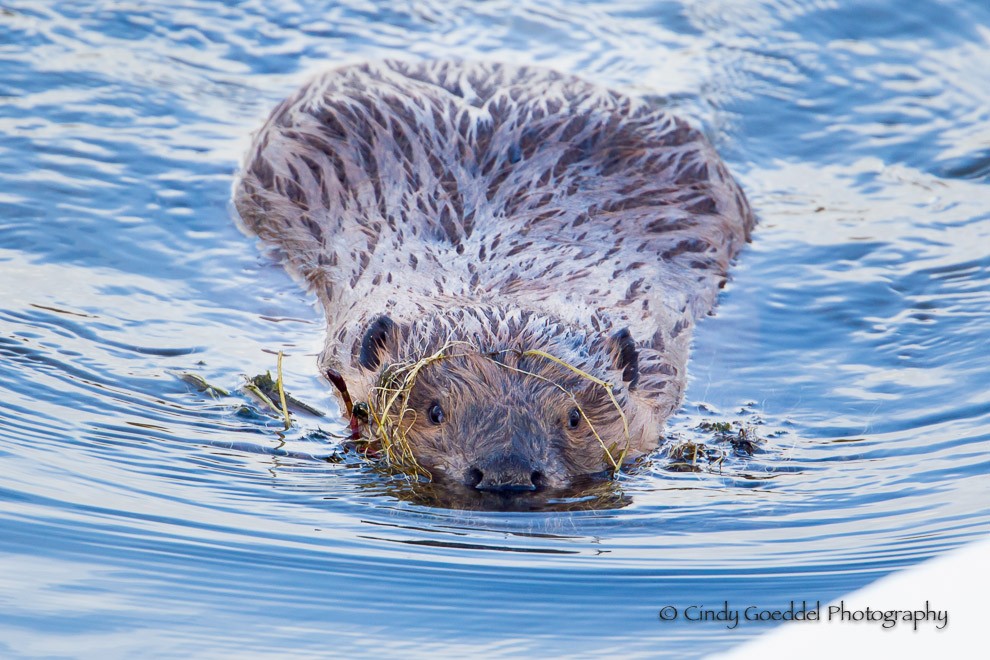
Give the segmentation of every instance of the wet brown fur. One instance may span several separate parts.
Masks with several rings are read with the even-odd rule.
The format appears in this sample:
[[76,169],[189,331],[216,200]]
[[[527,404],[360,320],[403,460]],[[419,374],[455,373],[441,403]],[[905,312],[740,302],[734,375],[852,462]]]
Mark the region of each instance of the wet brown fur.
[[[655,447],[661,425],[681,401],[691,330],[696,319],[711,310],[731,260],[749,237],[754,220],[744,196],[706,139],[686,123],[646,103],[552,71],[488,63],[392,61],[339,68],[316,78],[277,107],[254,140],[235,191],[235,204],[247,228],[282,250],[289,264],[318,295],[327,313],[327,338],[320,365],[342,373],[355,400],[368,401],[390,365],[419,360],[450,343],[453,356],[425,367],[409,397],[416,418],[408,437],[419,462],[435,475],[470,483],[473,471],[494,455],[531,462],[543,485],[562,485],[572,476],[607,469],[607,458],[591,427],[634,457]],[[371,370],[360,364],[361,344],[368,326],[384,314],[395,322]],[[628,439],[617,410],[601,387],[554,362],[524,352],[543,351],[610,384],[629,426]],[[587,415],[573,432],[561,421],[576,399]],[[430,426],[424,411],[436,401],[448,412],[442,425]],[[623,347],[615,335],[625,328],[635,340]]]

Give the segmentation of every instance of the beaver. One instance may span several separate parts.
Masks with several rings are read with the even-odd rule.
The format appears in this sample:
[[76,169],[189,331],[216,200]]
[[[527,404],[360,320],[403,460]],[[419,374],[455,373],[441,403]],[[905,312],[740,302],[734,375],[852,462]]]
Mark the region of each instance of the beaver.
[[245,227],[281,252],[288,266],[317,295],[327,316],[326,340],[319,361],[353,420],[364,420],[392,460],[431,477],[481,491],[508,492],[563,488],[578,475],[605,474],[657,447],[663,422],[682,402],[691,332],[696,319],[712,310],[732,259],[749,239],[755,218],[741,189],[702,133],[651,103],[549,69],[484,62],[436,61],[386,61],[338,67],[319,75],[277,106],[253,140],[235,186],[234,203]]

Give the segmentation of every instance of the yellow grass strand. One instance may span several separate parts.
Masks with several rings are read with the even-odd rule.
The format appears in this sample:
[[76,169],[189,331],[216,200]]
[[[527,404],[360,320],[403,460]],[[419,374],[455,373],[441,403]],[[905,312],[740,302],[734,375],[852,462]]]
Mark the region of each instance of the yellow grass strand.
[[499,363],[502,367],[515,372],[533,377],[546,382],[564,392],[575,404],[582,417],[588,425],[596,439],[602,448],[606,456],[614,471],[618,471],[621,466],[621,462],[617,462],[611,452],[582,408],[573,394],[560,385],[547,378],[531,372],[504,364]]
[[613,392],[613,385],[594,376],[546,352],[534,349],[525,351],[522,355],[532,355],[542,357],[560,365],[600,386],[605,390],[618,413],[622,421],[625,435],[627,440],[626,445],[620,457],[623,461],[628,451],[629,442],[631,438],[627,419]]
[[[433,354],[411,363],[391,367],[391,379],[395,381],[402,380],[395,388],[376,387],[373,391],[385,399],[380,409],[376,405],[376,397],[372,396],[369,402],[369,410],[374,422],[374,433],[378,438],[387,461],[400,467],[409,467],[413,472],[430,477],[430,472],[418,464],[407,439],[408,431],[416,421],[417,413],[408,406],[412,388],[420,372],[427,366],[437,361],[464,355],[449,355],[445,352],[456,342],[448,341]],[[406,418],[412,414],[411,420]]]
[[273,411],[278,412],[279,408],[270,399],[265,393],[252,382],[249,382],[244,385],[243,389],[249,392],[253,395],[263,404]]
[[541,380],[552,385],[571,398],[585,422],[604,452],[614,472],[618,473],[629,449],[629,428],[618,402],[612,394],[611,383],[607,383],[542,351],[526,351],[523,355],[530,354],[548,358],[564,366],[578,374],[605,388],[622,419],[623,428],[626,434],[626,445],[618,459],[615,458],[589,417],[577,400],[574,394],[558,383],[538,374],[504,364],[498,363],[503,368]]
[[283,385],[283,373],[282,369],[283,353],[280,349],[278,353],[277,362],[277,381],[276,381],[281,407],[281,412],[283,413],[284,419],[285,430],[290,430],[291,424],[289,413],[287,406],[286,397]]

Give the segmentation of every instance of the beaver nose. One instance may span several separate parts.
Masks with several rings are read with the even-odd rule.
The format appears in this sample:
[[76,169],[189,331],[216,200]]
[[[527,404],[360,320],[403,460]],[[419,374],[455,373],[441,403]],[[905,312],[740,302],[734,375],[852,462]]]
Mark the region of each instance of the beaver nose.
[[468,471],[467,483],[478,490],[496,492],[520,492],[537,490],[543,474],[534,468],[530,463],[518,457],[510,456],[497,456],[479,462]]

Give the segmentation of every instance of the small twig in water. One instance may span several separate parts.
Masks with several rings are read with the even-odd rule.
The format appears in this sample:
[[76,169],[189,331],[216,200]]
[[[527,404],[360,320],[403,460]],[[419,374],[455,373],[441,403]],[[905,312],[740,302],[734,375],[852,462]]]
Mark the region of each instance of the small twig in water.
[[281,412],[283,413],[285,426],[285,430],[289,430],[291,426],[291,422],[287,405],[283,384],[283,376],[282,367],[283,353],[280,349],[278,353],[277,364],[277,379],[276,383],[281,405]]

